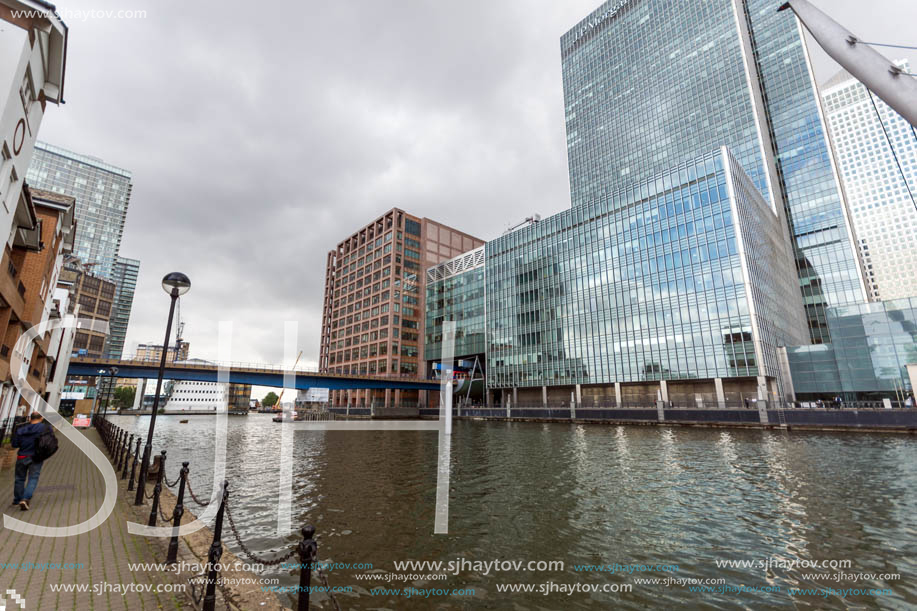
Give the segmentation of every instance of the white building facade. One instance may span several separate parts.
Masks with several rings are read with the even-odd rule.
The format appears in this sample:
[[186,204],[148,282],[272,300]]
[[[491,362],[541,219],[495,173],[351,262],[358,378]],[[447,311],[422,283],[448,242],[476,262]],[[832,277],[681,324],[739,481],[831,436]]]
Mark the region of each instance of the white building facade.
[[0,0],[0,235],[6,236],[10,234],[16,209],[47,103],[62,103],[67,43],[67,26],[53,13],[53,6],[43,1],[29,0]]
[[[891,300],[917,295],[917,249],[914,244],[917,233],[917,209],[908,190],[917,198],[917,133],[908,122],[878,98],[870,95],[865,86],[846,72],[842,72],[827,83],[822,92],[827,120],[832,137],[865,270],[871,300]],[[896,63],[910,73],[909,64],[903,60]],[[902,166],[899,170],[895,155]]]

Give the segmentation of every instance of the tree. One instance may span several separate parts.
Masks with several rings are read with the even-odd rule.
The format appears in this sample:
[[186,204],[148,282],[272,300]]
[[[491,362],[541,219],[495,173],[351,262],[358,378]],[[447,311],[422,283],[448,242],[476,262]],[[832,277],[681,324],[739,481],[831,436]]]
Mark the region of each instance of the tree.
[[272,407],[277,404],[279,398],[277,394],[271,391],[264,397],[261,403],[263,407]]
[[112,400],[113,405],[117,408],[125,408],[132,407],[137,389],[134,387],[118,387],[114,389]]

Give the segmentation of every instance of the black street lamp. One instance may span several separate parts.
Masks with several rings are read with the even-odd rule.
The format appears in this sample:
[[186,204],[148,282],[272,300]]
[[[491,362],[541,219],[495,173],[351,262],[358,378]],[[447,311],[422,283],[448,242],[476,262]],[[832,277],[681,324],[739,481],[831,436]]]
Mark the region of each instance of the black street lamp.
[[118,367],[112,367],[108,370],[109,376],[109,386],[108,391],[106,394],[106,398],[103,413],[103,418],[107,416],[107,412],[110,400],[112,396],[114,388],[114,378],[118,372]]
[[190,280],[186,275],[179,272],[173,272],[166,275],[162,281],[162,287],[171,297],[170,308],[158,374],[149,427],[138,479],[137,492],[135,498],[135,505],[142,505],[145,489],[145,483],[149,466],[151,451],[151,446],[158,409],[160,395],[164,374],[176,300],[190,290],[191,284]]

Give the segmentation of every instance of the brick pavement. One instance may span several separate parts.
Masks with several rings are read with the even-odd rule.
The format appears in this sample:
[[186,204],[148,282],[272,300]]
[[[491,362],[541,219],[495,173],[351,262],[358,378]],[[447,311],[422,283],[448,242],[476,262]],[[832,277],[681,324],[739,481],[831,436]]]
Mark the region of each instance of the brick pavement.
[[[52,592],[53,584],[88,584],[90,589],[96,584],[138,584],[155,588],[160,584],[182,584],[168,574],[129,570],[128,562],[163,562],[161,546],[143,537],[130,535],[125,522],[136,519],[125,495],[123,482],[119,482],[119,498],[111,515],[99,528],[81,535],[62,538],[50,538],[31,536],[4,529],[0,523],[0,596],[11,588],[24,598],[27,609],[100,610],[187,609],[187,594],[156,592],[135,593]],[[12,505],[14,468],[0,469],[0,499],[4,513],[25,521],[50,526],[74,525],[92,516],[100,508],[104,493],[103,477],[87,456],[63,435],[59,434],[60,450],[44,465],[30,511],[24,513]],[[41,562],[82,564],[76,568],[39,570],[12,569],[3,563]],[[95,429],[80,431],[105,453],[104,447]],[[8,609],[18,609],[8,597]]]

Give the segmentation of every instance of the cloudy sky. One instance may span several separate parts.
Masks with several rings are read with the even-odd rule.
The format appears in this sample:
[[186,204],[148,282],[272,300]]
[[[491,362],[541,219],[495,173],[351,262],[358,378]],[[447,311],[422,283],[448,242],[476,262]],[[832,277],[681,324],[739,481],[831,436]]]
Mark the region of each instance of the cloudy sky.
[[[176,269],[190,275],[194,288],[182,301],[182,315],[194,357],[216,358],[216,321],[234,321],[233,360],[281,362],[283,321],[297,320],[304,362],[317,362],[325,254],[345,235],[392,206],[453,225],[487,240],[533,212],[549,215],[569,206],[558,37],[597,6],[600,0],[308,0],[271,2],[147,0],[93,1],[57,0],[59,10],[146,10],[145,19],[65,19],[70,27],[65,107],[49,109],[39,138],[132,170],[134,189],[120,254],[143,260],[125,350],[130,353],[138,342],[161,342],[169,300],[158,285],[163,274]],[[912,0],[816,0],[817,4],[865,40],[917,45],[917,3]],[[823,82],[838,69],[827,57],[816,53],[816,77]],[[917,54],[897,51],[893,57],[909,57],[917,67]]]

